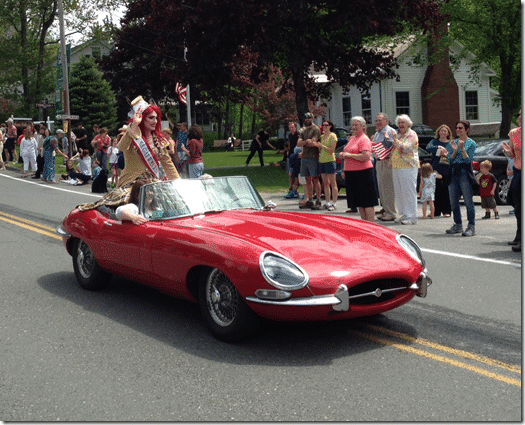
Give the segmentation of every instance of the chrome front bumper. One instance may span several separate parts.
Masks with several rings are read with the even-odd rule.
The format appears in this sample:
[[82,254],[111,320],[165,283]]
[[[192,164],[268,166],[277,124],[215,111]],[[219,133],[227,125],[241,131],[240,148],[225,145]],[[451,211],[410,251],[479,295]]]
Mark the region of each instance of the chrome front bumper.
[[[307,307],[318,306],[332,306],[335,311],[349,311],[350,300],[365,297],[372,296],[381,297],[382,294],[410,289],[415,291],[415,295],[424,298],[427,294],[427,288],[432,284],[432,280],[427,276],[425,270],[420,275],[417,281],[407,287],[406,286],[381,290],[383,289],[378,288],[374,291],[350,296],[346,285],[341,284],[333,295],[326,295],[301,298],[277,300],[271,299],[265,299],[255,296],[249,296],[245,299],[251,302],[270,305]],[[279,292],[286,293],[286,291],[277,291]]]

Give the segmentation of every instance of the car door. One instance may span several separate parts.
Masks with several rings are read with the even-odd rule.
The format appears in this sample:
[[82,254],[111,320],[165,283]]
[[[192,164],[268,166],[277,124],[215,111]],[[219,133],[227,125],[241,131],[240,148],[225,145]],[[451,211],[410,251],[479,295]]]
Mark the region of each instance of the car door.
[[106,251],[105,258],[111,263],[117,274],[135,280],[143,282],[147,281],[147,277],[151,272],[151,262],[149,259],[149,251],[151,247],[151,243],[157,230],[158,222],[147,222],[140,225],[136,225],[127,220],[121,221],[107,217],[103,221],[102,225],[103,227],[100,236]]

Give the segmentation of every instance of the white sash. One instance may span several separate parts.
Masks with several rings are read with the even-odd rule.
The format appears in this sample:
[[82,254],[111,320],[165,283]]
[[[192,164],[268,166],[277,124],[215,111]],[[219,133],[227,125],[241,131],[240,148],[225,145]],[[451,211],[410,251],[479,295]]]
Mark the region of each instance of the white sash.
[[133,143],[134,143],[141,158],[143,162],[151,173],[155,175],[158,179],[162,179],[165,175],[161,165],[155,155],[150,146],[146,143],[142,137],[137,138],[133,138]]

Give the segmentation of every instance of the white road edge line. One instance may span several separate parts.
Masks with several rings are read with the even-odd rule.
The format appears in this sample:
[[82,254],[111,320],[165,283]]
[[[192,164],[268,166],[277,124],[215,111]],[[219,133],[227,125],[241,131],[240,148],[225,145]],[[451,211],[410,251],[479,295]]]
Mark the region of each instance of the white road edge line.
[[60,184],[60,182],[55,185],[56,184],[49,184],[49,183],[44,185],[40,183],[31,181],[29,180],[19,178],[21,177],[17,177],[9,176],[4,174],[0,174],[1,177],[3,177],[15,180],[22,183],[31,184],[37,185],[46,188],[56,190],[72,193],[79,195],[91,196],[92,197],[102,198],[102,195],[89,193],[79,192],[55,186]]
[[[429,249],[421,248],[422,251],[430,253],[443,255],[447,256],[451,256],[457,258],[462,258],[479,261],[493,263],[503,265],[508,265],[517,267],[521,269],[521,264],[513,262],[498,260],[483,258],[472,256]],[[54,186],[55,185],[44,185],[34,182],[26,180],[22,180],[18,177],[14,177],[0,174],[0,176],[12,179],[20,182],[38,185],[51,189],[72,193],[100,198],[102,198],[102,195],[79,192]]]
[[446,252],[432,249],[420,248],[422,250],[420,251],[436,254],[455,257],[456,258],[461,258],[479,261],[493,263],[503,265],[509,265],[514,266],[520,268],[522,267],[520,263],[513,262],[507,261],[484,258],[473,256],[461,254]]

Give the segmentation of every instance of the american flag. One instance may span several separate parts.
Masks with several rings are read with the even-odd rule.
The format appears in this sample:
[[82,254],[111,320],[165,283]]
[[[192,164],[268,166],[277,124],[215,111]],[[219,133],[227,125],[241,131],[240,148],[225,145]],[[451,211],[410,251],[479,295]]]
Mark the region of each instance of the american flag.
[[379,160],[384,160],[390,157],[390,155],[393,149],[393,145],[389,148],[385,148],[383,144],[380,142],[372,142],[372,151],[377,154]]
[[178,96],[180,102],[182,102],[185,106],[187,103],[187,99],[186,94],[187,96],[187,91],[186,87],[182,86],[180,83],[176,83],[175,88],[175,92]]

